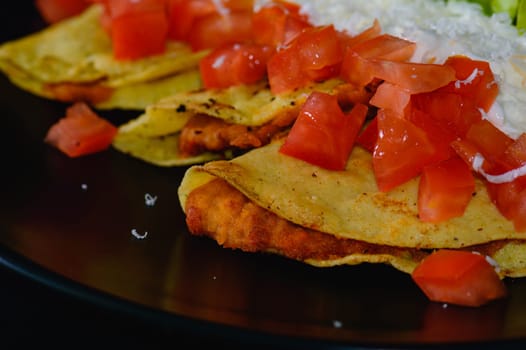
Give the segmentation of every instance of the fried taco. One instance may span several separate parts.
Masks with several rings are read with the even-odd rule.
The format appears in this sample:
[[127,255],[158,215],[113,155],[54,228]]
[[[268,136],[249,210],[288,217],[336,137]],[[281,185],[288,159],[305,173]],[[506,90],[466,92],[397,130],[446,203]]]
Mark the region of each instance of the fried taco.
[[95,3],[80,14],[51,25],[31,35],[5,43],[0,46],[0,69],[10,80],[13,84],[38,96],[65,102],[85,101],[101,109],[118,108],[140,110],[166,96],[177,92],[198,89],[202,85],[197,64],[207,51],[193,51],[188,44],[177,41],[168,41],[164,53],[133,60],[115,60],[111,37],[101,24],[102,6]]
[[[289,131],[280,138],[229,160],[217,160],[188,168],[179,189],[179,198],[190,233],[211,237],[224,247],[253,252],[273,253],[320,267],[344,264],[387,263],[404,272],[421,277],[422,266],[442,252],[466,253],[470,257],[476,256],[490,269],[478,276],[526,277],[526,124],[521,116],[526,107],[523,62],[524,38],[502,17],[489,19],[472,5],[445,4],[398,1],[386,5],[397,14],[385,20],[391,31],[415,39],[416,48],[397,41],[398,50],[384,52],[380,43],[387,38],[377,34],[359,44],[347,46],[340,72],[345,82],[362,87],[375,81],[371,99],[364,105],[360,102],[344,105],[327,94],[312,92],[302,106]],[[385,16],[379,1],[364,5],[332,1],[330,5],[307,1],[300,1],[315,19],[324,24],[335,17],[334,9],[351,17],[362,15],[376,6]],[[479,306],[481,301],[464,300],[472,291],[455,289],[451,283],[436,301]],[[412,9],[421,13],[440,12],[445,17],[426,25],[413,18],[413,12],[403,21],[401,14]],[[509,39],[510,45],[494,54],[488,51],[488,42],[496,36]],[[461,263],[439,278],[442,283],[469,264]],[[502,287],[498,287],[485,300],[503,296]],[[475,274],[465,280],[466,286],[479,284]],[[374,26],[356,35],[374,32]],[[443,269],[435,264],[433,273]],[[483,26],[476,34],[472,27]]]
[[501,215],[490,199],[481,180],[477,180],[474,195],[463,216],[440,223],[421,222],[418,213],[418,178],[413,179],[388,192],[378,190],[371,163],[371,154],[360,147],[355,147],[344,171],[336,172],[318,167],[279,152],[283,139],[230,160],[215,161],[192,167],[187,171],[179,190],[180,202],[187,216],[187,222],[191,232],[212,237],[226,247],[243,249],[249,251],[271,251],[318,266],[331,266],[339,264],[366,262],[388,262],[405,272],[410,272],[425,255],[437,248],[465,249],[482,252],[494,258],[499,264],[501,274],[507,276],[525,276],[526,263],[524,259],[526,232],[516,232],[512,224]]
[[265,145],[288,130],[296,118],[300,107],[312,91],[320,91],[336,96],[342,104],[349,104],[368,101],[372,93],[370,89],[357,88],[338,79],[331,79],[323,82],[310,84],[302,88],[289,93],[276,95],[272,93],[266,81],[248,85],[238,85],[223,89],[211,89],[183,92],[162,99],[158,102],[148,106],[142,115],[120,126],[112,145],[120,151],[153,164],[161,166],[179,166],[200,163],[214,159],[231,158],[240,152]]

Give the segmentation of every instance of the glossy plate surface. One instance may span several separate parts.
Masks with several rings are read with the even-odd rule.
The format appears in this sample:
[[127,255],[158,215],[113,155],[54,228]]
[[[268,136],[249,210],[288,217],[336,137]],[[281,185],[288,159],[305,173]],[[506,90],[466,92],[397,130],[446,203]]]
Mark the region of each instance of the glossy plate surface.
[[[177,188],[185,168],[157,168],[112,150],[79,159],[70,159],[42,142],[48,127],[65,113],[66,105],[35,97],[13,86],[3,75],[0,79],[0,102],[3,150],[1,177],[3,199],[0,203],[0,263],[65,292],[74,293],[99,303],[112,304],[158,320],[169,327],[202,327],[203,332],[225,332],[234,337],[257,337],[278,343],[311,341],[325,346],[342,345],[393,346],[514,341],[526,339],[526,280],[507,280],[511,297],[477,309],[450,307],[428,302],[408,276],[389,267],[365,265],[320,269],[271,255],[249,254],[220,248],[210,239],[191,237],[187,230],[177,198]],[[11,12],[1,11],[6,18],[0,21],[0,42],[20,37],[43,26],[30,1],[20,1],[10,4]],[[102,114],[117,124],[137,115],[137,112],[115,111]],[[145,205],[146,194],[157,198],[154,206]],[[145,239],[136,239],[131,230],[147,235]]]

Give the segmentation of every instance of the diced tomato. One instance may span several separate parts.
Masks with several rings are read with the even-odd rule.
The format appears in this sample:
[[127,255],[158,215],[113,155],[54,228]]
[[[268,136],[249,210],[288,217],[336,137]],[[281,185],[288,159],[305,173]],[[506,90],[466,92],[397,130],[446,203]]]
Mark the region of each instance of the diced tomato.
[[455,79],[455,72],[453,68],[444,65],[420,63],[398,62],[373,58],[367,59],[352,50],[347,50],[342,65],[342,77],[349,82],[364,86],[371,82],[375,78],[381,79],[400,86],[413,94],[424,92],[432,91],[446,85],[450,82]]
[[204,16],[198,18],[193,22],[191,30],[188,35],[187,40],[194,51],[215,48],[228,44],[245,42],[252,39],[252,11],[230,11],[226,13],[214,13]]
[[88,0],[35,0],[35,5],[42,17],[48,24],[52,24],[58,22],[62,20],[79,14],[85,10],[90,4]]
[[371,39],[380,35],[382,30],[380,23],[376,18],[372,25],[356,35],[352,36],[349,36],[345,43],[345,48],[351,48],[361,43]]
[[356,143],[372,153],[376,145],[378,137],[378,122],[376,117],[367,123],[367,124],[359,134],[356,139]]
[[332,25],[321,27],[314,27],[304,32],[295,39],[294,46],[299,49],[299,54],[300,64],[303,66],[304,70],[316,70],[339,63],[343,57],[342,46],[336,31]]
[[[462,159],[474,170],[480,173],[481,172],[491,175],[499,175],[513,169],[509,164],[505,163],[502,159],[488,160],[482,153],[477,145],[466,139],[460,139],[452,142],[451,146],[460,157]],[[482,157],[482,164],[477,164],[477,168],[474,168],[477,157]],[[487,187],[491,184],[487,183]]]
[[416,48],[416,43],[394,36],[387,34],[382,34],[356,44],[351,47],[352,51],[357,53],[364,58],[375,58],[401,62],[409,60],[412,56]]
[[443,121],[444,125],[450,125],[454,128],[453,122],[457,119],[460,112],[460,107],[462,104],[462,97],[457,94],[449,92],[434,91],[430,92],[412,95],[412,103],[414,107],[424,112],[437,121]]
[[467,251],[446,249],[440,249],[426,257],[415,269],[412,273],[412,278],[431,301],[474,307],[483,305],[493,300],[501,298],[507,295],[507,288],[496,272],[494,268],[483,255]]
[[[282,8],[289,14],[297,17],[303,19],[303,20],[308,21],[308,17],[305,15],[300,13],[301,7],[302,6],[298,4],[287,0],[272,0],[269,2],[273,5],[270,6],[276,5],[280,6]],[[230,0],[233,1],[237,1],[235,0]]]
[[514,217],[514,209],[521,197],[524,200],[522,192],[526,189],[526,178],[520,178],[513,181],[497,184],[488,182],[487,185],[488,193],[491,199],[495,204],[503,216],[510,220]]
[[[475,158],[479,152],[478,148],[472,143],[464,139],[459,139],[451,142],[451,146],[458,156],[467,164],[472,167],[474,162]],[[485,171],[489,170],[488,164],[483,164],[482,166]]]
[[458,157],[454,157],[438,163],[435,163],[424,167],[419,183],[418,196],[418,207],[419,217],[421,221],[437,223],[448,220],[452,218],[462,216],[466,208],[470,201],[475,188],[474,177],[470,168],[463,160]]
[[305,17],[299,14],[299,5],[287,3],[281,1],[279,2],[273,2],[261,8],[253,14],[252,21],[252,27],[254,35],[254,41],[259,44],[272,46],[277,48],[288,44],[299,34],[305,29],[312,26]]
[[497,128],[487,120],[482,120],[473,124],[472,124],[467,133],[465,139],[469,141],[476,146],[480,153],[490,161],[495,161],[499,159],[507,148],[513,144],[513,139],[512,139]]
[[103,25],[108,25],[104,21],[108,21],[104,16],[109,16],[109,31],[112,39],[114,58],[118,60],[132,60],[163,53],[165,48],[168,32],[168,18],[166,12],[166,5],[165,0],[108,0],[103,2],[107,11],[103,16]]
[[111,29],[114,57],[118,60],[132,60],[163,53],[165,49],[168,26],[165,14],[161,12],[148,12],[135,15],[128,15],[119,17],[112,20],[112,31]]
[[483,108],[487,113],[498,95],[499,89],[489,64],[487,61],[479,61],[471,59],[465,56],[453,56],[448,58],[445,64],[455,69],[456,73],[456,80],[442,90],[456,93],[471,101],[478,108]]
[[471,101],[467,100],[458,94],[440,90],[425,93],[412,95],[412,106],[426,113],[434,120],[441,124],[443,128],[446,128],[460,137],[465,137],[465,135],[472,124],[483,119],[480,112]]
[[292,41],[289,46],[279,51],[274,55],[270,59],[267,66],[268,76],[271,90],[274,94],[278,94],[290,91],[303,86],[310,82],[324,80],[339,75],[339,65],[343,57],[342,48],[340,38],[332,25],[321,27],[314,27],[305,30]]
[[168,0],[168,7],[169,29],[168,38],[175,40],[186,41],[191,30],[194,22],[196,19],[218,12],[212,0]]
[[379,108],[390,109],[397,113],[401,115],[405,114],[406,107],[408,107],[411,97],[409,91],[397,85],[388,82],[384,82],[378,86],[374,95],[370,100],[370,104]]
[[413,107],[409,113],[409,120],[415,125],[424,131],[435,148],[435,153],[432,158],[434,162],[439,162],[450,158],[457,153],[455,151],[450,144],[458,139],[457,135],[450,129],[444,126],[441,122],[434,119],[426,113]]
[[112,19],[118,18],[122,16],[130,15],[135,14],[141,14],[147,12],[152,12],[165,11],[166,0],[102,0],[101,2],[107,6],[110,15]]
[[344,114],[338,104],[336,96],[320,92],[313,92],[307,99],[300,112],[297,119],[280,150],[281,153],[291,156],[330,170],[343,170],[346,164],[358,133],[365,119],[368,109],[364,104],[356,104],[348,115]]
[[254,6],[254,0],[221,0],[221,3],[224,8],[229,10],[240,11],[252,11]]
[[435,149],[425,132],[401,116],[390,110],[386,110],[380,109],[377,114],[378,124],[378,139],[374,150],[372,163],[378,187],[380,191],[386,192],[420,174],[424,167],[432,162],[435,153]]
[[296,50],[283,49],[279,51],[279,54],[274,54],[269,60],[267,64],[267,74],[271,91],[275,95],[288,92],[300,87],[307,85],[310,82],[308,76],[303,72],[300,64],[298,64],[298,54]]
[[526,133],[522,133],[516,140],[514,140],[512,144],[507,147],[503,153],[502,157],[502,161],[507,164],[512,168],[515,168],[521,166],[526,163]]
[[187,41],[196,21],[209,15],[218,14],[228,15],[228,12],[233,11],[251,12],[253,7],[253,0],[223,0],[219,2],[212,0],[166,0],[168,3],[169,31],[168,37],[174,40]]
[[273,51],[270,47],[261,46],[256,44],[245,43],[243,44],[232,44],[223,46],[215,49],[201,60],[199,64],[201,76],[205,87],[209,89],[214,88],[226,88],[230,86],[241,84],[251,84],[263,79],[266,73],[266,64]]
[[[482,165],[482,170],[487,174],[492,174],[496,175],[501,174],[524,165],[524,159],[526,156],[524,153],[524,137],[520,137],[514,141],[510,141],[506,135],[502,134],[487,121],[483,121],[473,125],[473,127],[468,134],[468,139],[463,139],[452,142],[452,146],[459,155],[468,165],[472,166],[476,156],[481,153],[484,157],[484,161]],[[486,180],[486,188],[491,199],[499,211],[504,217],[513,222],[515,230],[519,232],[526,231],[526,176],[522,176],[507,182],[501,183],[493,183]]]
[[117,131],[117,128],[109,122],[98,115],[85,104],[81,102],[77,102],[67,109],[66,116],[50,127],[45,137],[45,141],[71,157],[77,157],[101,151],[106,149],[110,146]]

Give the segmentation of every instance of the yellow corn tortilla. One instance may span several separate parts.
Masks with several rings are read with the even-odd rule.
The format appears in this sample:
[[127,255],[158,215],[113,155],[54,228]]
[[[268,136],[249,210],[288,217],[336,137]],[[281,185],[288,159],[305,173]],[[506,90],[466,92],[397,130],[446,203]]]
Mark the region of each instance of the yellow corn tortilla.
[[177,148],[179,133],[189,119],[194,115],[201,114],[221,119],[229,123],[251,126],[260,126],[285,113],[296,113],[310,93],[315,90],[336,94],[345,86],[340,80],[334,79],[321,83],[311,85],[299,90],[286,94],[275,96],[271,93],[267,83],[263,81],[252,85],[241,85],[219,90],[199,90],[182,92],[161,99],[157,102],[146,107],[144,113],[119,127],[118,132],[114,140],[113,145],[117,150],[150,163],[161,166],[177,166],[194,164],[221,158],[229,158],[230,151],[217,154],[207,153],[190,158],[183,158]]
[[[94,4],[81,14],[50,26],[36,33],[0,45],[0,69],[15,85],[34,94],[51,99],[58,98],[49,87],[55,84],[76,84],[80,86],[97,86],[107,88],[113,91],[113,96],[108,100],[101,103],[96,102],[98,108],[124,108],[142,109],[163,97],[182,91],[194,90],[202,86],[198,73],[198,61],[208,52],[204,51],[194,53],[187,44],[172,41],[168,43],[165,53],[136,60],[126,61],[118,61],[113,58],[111,39],[100,24],[100,15],[103,8],[98,4]],[[179,77],[180,73],[192,71],[193,72]]]
[[526,277],[526,234],[515,232],[510,222],[503,218],[490,201],[482,183],[478,180],[476,192],[464,216],[437,224],[424,223],[418,220],[416,205],[418,179],[410,181],[388,193],[382,193],[377,190],[370,163],[371,155],[361,148],[355,147],[345,171],[333,171],[325,170],[294,158],[283,155],[277,151],[282,141],[277,141],[228,161],[220,160],[192,166],[187,170],[178,190],[180,204],[184,212],[186,200],[191,191],[217,177],[222,178],[258,205],[294,223],[345,239],[353,239],[375,245],[385,245],[398,248],[398,254],[355,254],[331,260],[321,260],[309,259],[303,262],[320,267],[327,267],[346,264],[353,265],[364,263],[383,263],[388,264],[403,272],[411,273],[421,260],[410,252],[415,248],[429,254],[435,249],[445,248],[484,251],[497,262],[500,277]]

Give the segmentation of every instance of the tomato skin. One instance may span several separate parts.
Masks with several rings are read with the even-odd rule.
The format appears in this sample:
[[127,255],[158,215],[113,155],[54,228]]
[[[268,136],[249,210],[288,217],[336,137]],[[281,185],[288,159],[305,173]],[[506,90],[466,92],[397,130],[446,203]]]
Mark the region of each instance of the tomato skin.
[[502,161],[510,165],[511,168],[515,168],[521,166],[522,164],[526,164],[526,133],[522,133],[514,142],[507,147],[503,153],[502,157]]
[[439,162],[450,158],[456,154],[455,150],[450,146],[454,141],[458,140],[458,136],[450,129],[444,126],[441,122],[434,119],[426,113],[414,108],[409,113],[409,120],[415,125],[424,131],[435,148],[435,152],[432,158],[434,162]]
[[83,102],[77,102],[66,110],[66,116],[51,126],[45,137],[45,142],[57,148],[68,156],[73,158],[101,151],[106,149],[110,146],[117,131],[116,127],[106,120],[100,117]]
[[169,0],[168,5],[168,16],[170,25],[168,35],[169,38],[175,40],[186,41],[191,30],[194,21],[199,18],[216,12],[215,6],[212,0]]
[[137,14],[154,11],[154,12],[161,11],[165,11],[166,0],[103,0],[99,2],[105,4],[112,19],[118,18],[122,16]]
[[252,23],[251,19],[252,15],[252,11],[231,11],[226,14],[213,13],[198,18],[193,22],[191,30],[186,39],[194,51],[216,48],[226,44],[238,43],[252,40]]
[[[460,158],[467,164],[472,167],[474,162],[475,158],[479,152],[478,148],[472,143],[464,139],[458,139],[451,142],[451,147]],[[487,172],[492,170],[493,165],[489,162],[485,161],[482,165],[482,169]]]
[[268,45],[277,48],[287,45],[290,42],[305,29],[312,26],[305,17],[299,14],[299,5],[281,2],[274,2],[262,7],[252,15],[252,30],[254,34],[254,40],[257,44],[264,45]]
[[271,91],[275,94],[285,93],[304,86],[310,82],[318,81],[334,77],[339,75],[339,65],[343,57],[342,44],[339,36],[332,25],[321,27],[313,27],[305,30],[300,34],[286,47],[280,50],[271,57],[267,65],[267,73]]
[[462,216],[472,197],[475,187],[474,177],[469,166],[463,160],[458,157],[454,157],[443,161],[426,166],[423,170],[420,178],[418,192],[418,207],[419,217],[421,221],[437,223],[445,221],[455,217]]
[[73,16],[77,15],[84,11],[90,4],[88,0],[35,0],[35,5],[42,17],[48,24],[52,24]]
[[280,152],[330,170],[344,170],[356,137],[365,119],[368,108],[362,104],[356,104],[348,115],[344,114],[337,102],[337,97],[320,92],[314,92],[309,95],[284,143],[280,148]]
[[380,23],[376,18],[372,25],[356,35],[348,37],[345,41],[345,49],[350,48],[354,47],[354,46],[378,36],[381,34],[382,30]]
[[373,154],[375,148],[378,137],[378,120],[376,117],[367,123],[367,124],[359,134],[357,137],[356,143]]
[[404,115],[407,108],[411,99],[411,95],[408,90],[404,89],[397,85],[388,82],[384,82],[378,86],[376,91],[370,100],[370,104],[379,108],[390,109],[396,112],[401,115]]
[[308,84],[309,80],[306,74],[303,74],[300,64],[297,64],[298,58],[297,52],[293,50],[287,50],[285,49],[274,55],[270,58],[267,64],[267,74],[269,81],[271,92],[276,95],[288,92],[294,89]]
[[513,223],[514,227],[517,232],[526,232],[526,177],[524,176],[516,179],[510,182],[496,184],[488,182],[486,185],[490,198],[502,215]]
[[412,273],[412,278],[424,293],[431,301],[454,304],[463,306],[476,307],[506,296],[507,288],[494,269],[482,255],[462,250],[441,249],[432,253],[419,264]]
[[142,58],[153,55],[164,53],[168,32],[168,19],[166,11],[166,0],[91,0],[100,3],[104,6],[104,11],[101,18],[102,25],[112,38],[113,50],[113,55],[116,60],[133,60]]
[[133,60],[157,54],[162,54],[165,49],[168,27],[166,16],[161,12],[146,12],[139,14],[134,14],[121,16],[112,20],[112,27],[111,31],[113,46],[113,53],[116,60]]
[[367,58],[375,58],[401,62],[409,60],[412,56],[416,48],[416,43],[408,41],[404,39],[387,34],[382,34],[360,42],[352,46],[351,49],[362,57]]
[[365,86],[376,78],[398,85],[413,94],[433,91],[448,84],[455,79],[455,73],[454,69],[448,66],[444,65],[417,63],[399,62],[383,59],[373,58],[364,58],[350,48],[346,53],[342,65],[341,72],[342,78],[351,83],[361,86]]
[[380,109],[377,114],[378,124],[378,137],[374,151],[372,163],[379,191],[386,192],[403,183],[419,175],[424,167],[433,161],[433,157],[436,151],[428,137],[424,131],[391,110],[386,110]]
[[266,73],[266,64],[273,51],[270,47],[247,43],[238,44],[226,45],[215,49],[201,60],[199,64],[201,75],[205,88],[211,89],[216,88],[226,88],[234,85],[254,83],[263,79]]
[[513,140],[486,120],[482,120],[471,125],[466,134],[465,139],[475,145],[482,154],[490,161],[495,161],[499,159],[508,147],[513,144]]
[[448,129],[456,135],[463,138],[472,124],[481,120],[481,114],[470,101],[466,101],[463,97],[458,94],[439,90],[430,92],[412,95],[411,100],[413,107],[426,113],[433,120],[442,125],[442,127]]
[[480,61],[471,59],[465,56],[451,56],[446,60],[445,65],[449,66],[455,69],[456,75],[456,80],[441,90],[457,93],[466,99],[471,101],[477,108],[481,108],[487,112],[495,101],[499,91],[498,85],[491,70],[489,63],[485,61]]
[[332,25],[321,27],[314,27],[304,32],[295,39],[294,46],[300,49],[298,57],[305,70],[317,70],[342,62],[343,54],[340,38]]

